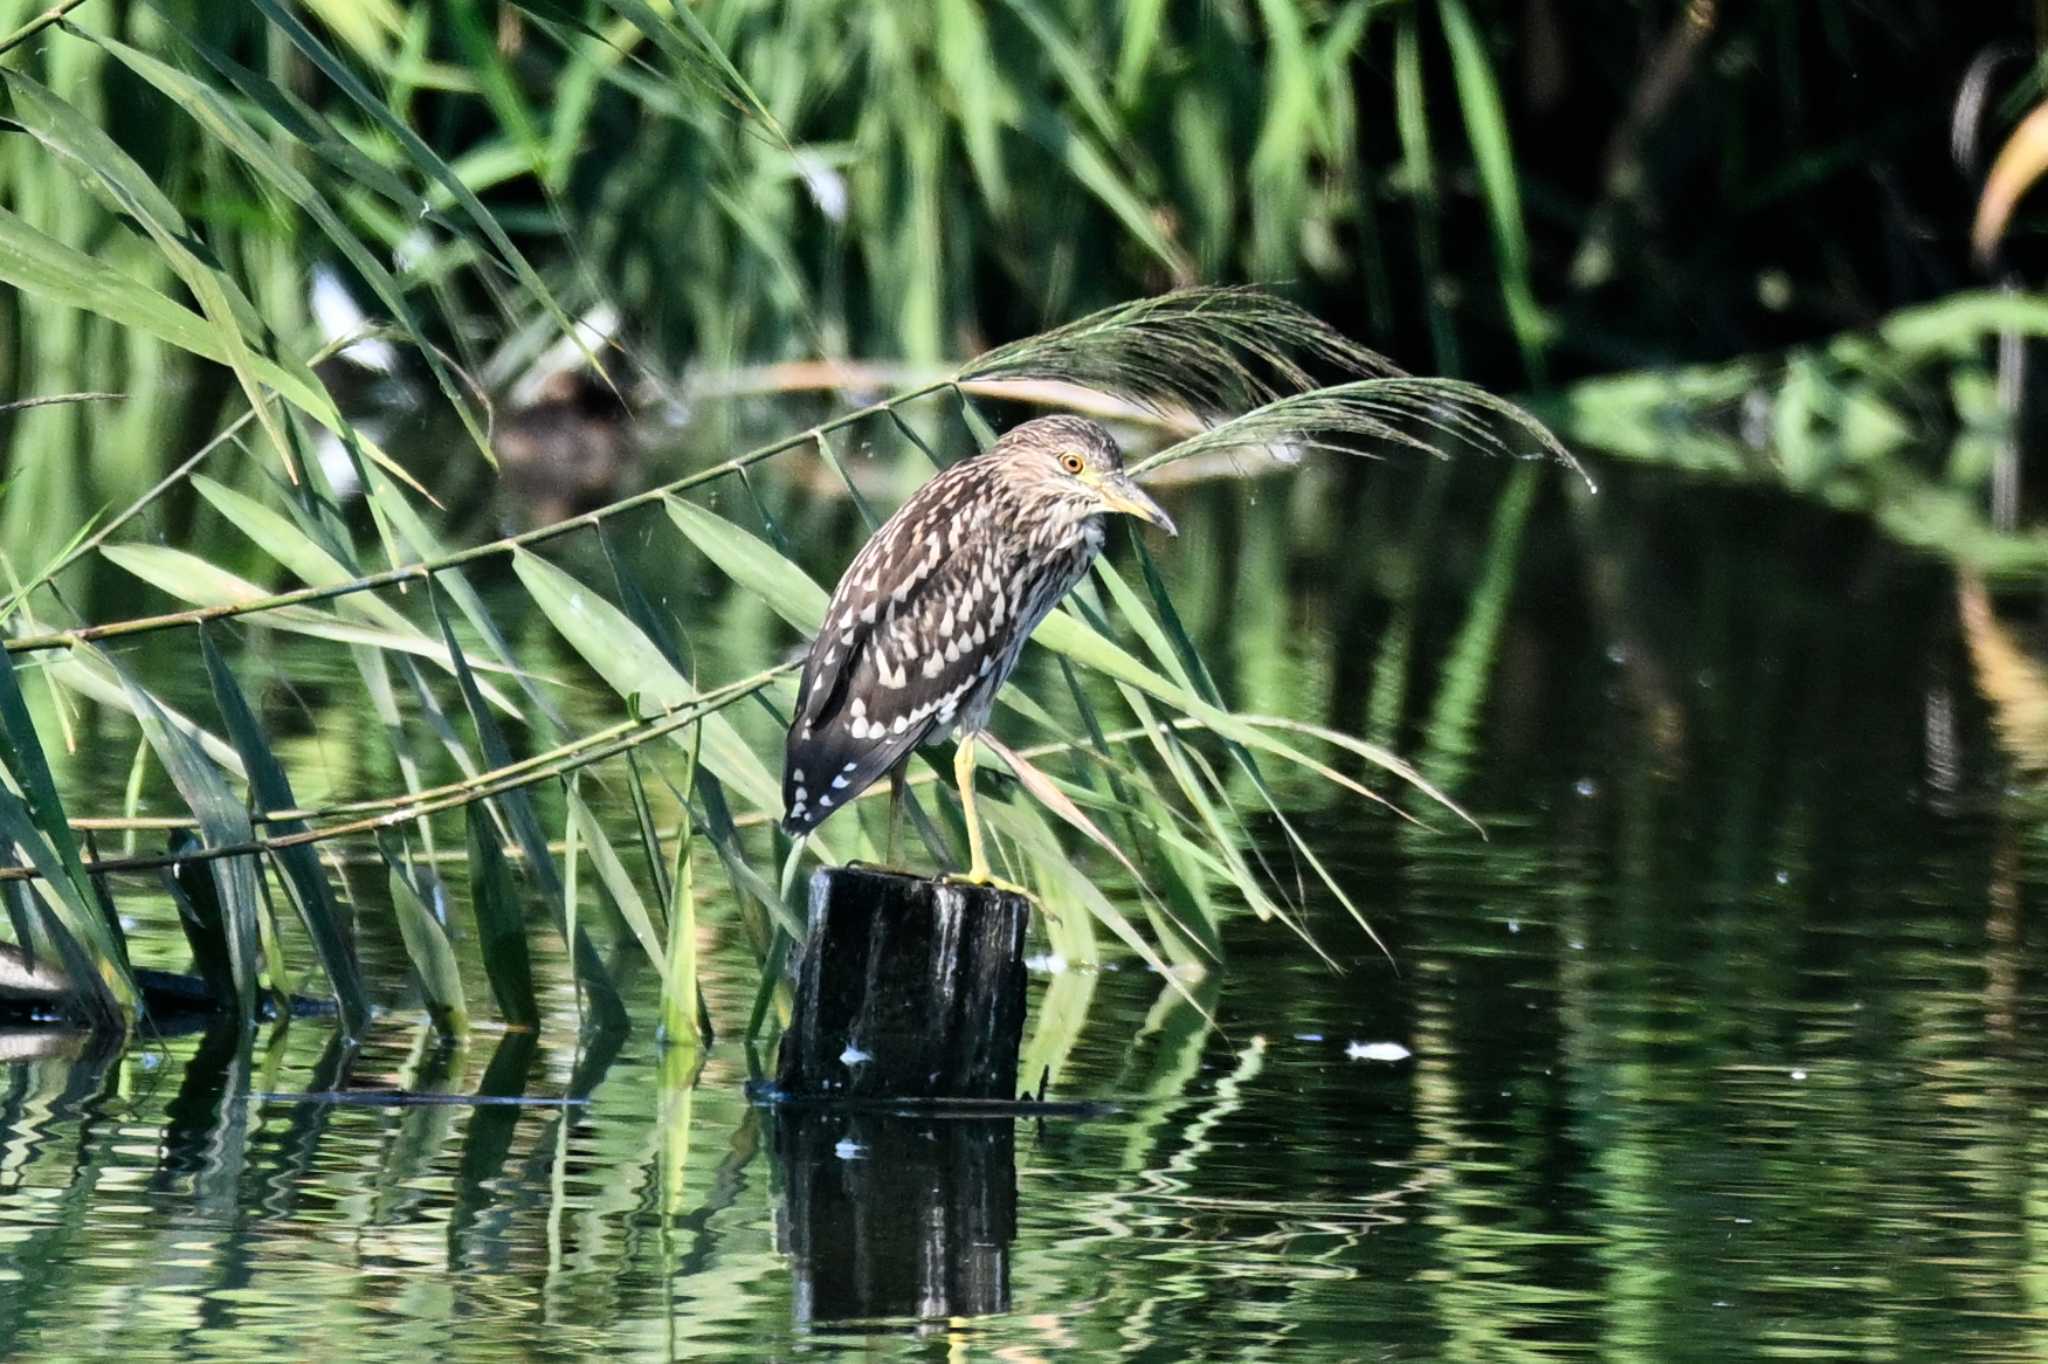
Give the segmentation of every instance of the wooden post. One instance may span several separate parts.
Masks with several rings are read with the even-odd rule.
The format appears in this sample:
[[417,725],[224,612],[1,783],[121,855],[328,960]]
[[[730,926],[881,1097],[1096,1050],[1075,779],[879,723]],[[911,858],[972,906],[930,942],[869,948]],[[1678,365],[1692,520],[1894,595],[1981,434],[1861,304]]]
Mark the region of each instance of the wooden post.
[[781,1098],[795,1100],[1015,1100],[1026,991],[1023,951],[1030,901],[1015,893],[867,868],[821,868],[811,880],[807,936],[796,965],[794,1012],[781,1041],[777,1083]]

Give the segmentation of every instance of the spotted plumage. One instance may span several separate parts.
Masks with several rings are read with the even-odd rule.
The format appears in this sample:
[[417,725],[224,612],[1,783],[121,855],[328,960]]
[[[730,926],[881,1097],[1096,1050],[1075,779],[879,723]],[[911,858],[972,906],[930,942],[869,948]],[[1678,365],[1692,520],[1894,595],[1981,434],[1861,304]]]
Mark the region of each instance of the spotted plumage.
[[1102,425],[1077,417],[1055,415],[1021,424],[982,455],[956,463],[927,482],[878,530],[842,575],[806,661],[788,742],[784,777],[785,829],[799,835],[810,831],[877,779],[905,762],[916,745],[980,732],[1031,631],[1086,572],[1105,541],[1105,513],[1132,513],[1172,531],[1172,522],[1124,473],[1117,445]]

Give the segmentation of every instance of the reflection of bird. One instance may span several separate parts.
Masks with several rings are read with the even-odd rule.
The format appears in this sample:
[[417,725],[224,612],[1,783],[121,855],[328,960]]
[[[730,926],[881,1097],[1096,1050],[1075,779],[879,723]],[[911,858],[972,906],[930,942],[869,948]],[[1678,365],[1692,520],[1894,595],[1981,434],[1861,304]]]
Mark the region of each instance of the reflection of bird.
[[974,736],[985,729],[994,699],[1040,620],[1083,576],[1105,542],[1105,513],[1129,513],[1174,534],[1173,521],[1124,472],[1119,448],[1102,425],[1076,416],[1053,416],[1026,422],[1007,433],[986,454],[954,464],[924,485],[870,540],[844,573],[807,659],[788,741],[784,776],[785,830],[801,837],[886,772],[896,786],[913,747],[959,733],[955,767],[969,838],[970,880],[990,880],[973,798]]

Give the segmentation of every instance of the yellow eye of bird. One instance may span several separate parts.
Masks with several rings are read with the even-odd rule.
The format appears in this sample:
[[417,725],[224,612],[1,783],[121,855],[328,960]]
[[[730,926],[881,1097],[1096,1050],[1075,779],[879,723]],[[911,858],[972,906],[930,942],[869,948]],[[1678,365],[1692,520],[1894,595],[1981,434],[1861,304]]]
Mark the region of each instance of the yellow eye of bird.
[[1069,451],[1060,455],[1059,460],[1061,466],[1067,473],[1076,475],[1080,473],[1084,466],[1084,460],[1079,454]]

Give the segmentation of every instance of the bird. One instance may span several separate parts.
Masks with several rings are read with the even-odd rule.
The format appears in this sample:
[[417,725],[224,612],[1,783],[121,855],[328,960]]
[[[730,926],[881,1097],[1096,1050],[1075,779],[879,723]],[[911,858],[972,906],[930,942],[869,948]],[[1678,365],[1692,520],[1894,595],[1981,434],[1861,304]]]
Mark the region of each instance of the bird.
[[1129,476],[1115,438],[1099,423],[1079,416],[1053,415],[1019,423],[983,453],[954,463],[927,481],[875,532],[841,576],[804,664],[784,756],[782,829],[803,838],[886,773],[899,800],[903,770],[915,748],[958,736],[954,766],[969,842],[969,867],[960,880],[999,885],[990,872],[974,802],[975,743],[1030,634],[1080,580],[1104,547],[1109,514],[1129,515],[1175,536],[1173,519]]

